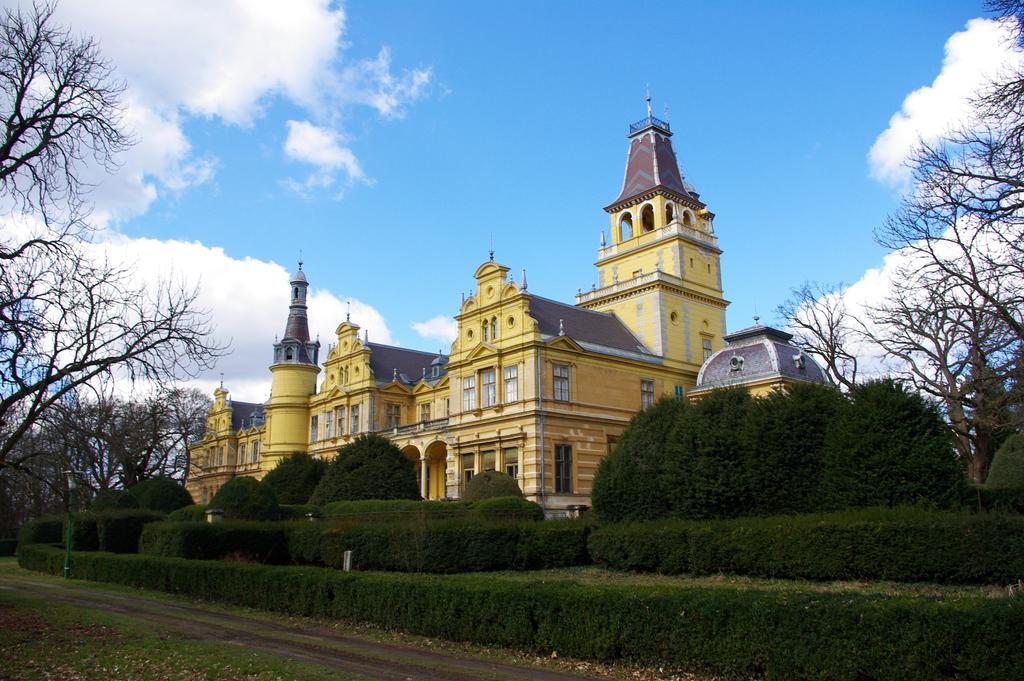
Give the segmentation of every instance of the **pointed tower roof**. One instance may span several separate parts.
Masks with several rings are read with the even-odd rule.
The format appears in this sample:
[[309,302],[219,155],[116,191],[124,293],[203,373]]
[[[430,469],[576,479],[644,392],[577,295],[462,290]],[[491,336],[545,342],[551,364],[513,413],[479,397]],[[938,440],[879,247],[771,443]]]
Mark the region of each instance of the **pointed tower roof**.
[[654,117],[650,113],[650,105],[648,100],[648,116],[629,126],[628,138],[630,142],[624,178],[620,194],[605,210],[610,212],[637,196],[650,191],[659,189],[675,198],[699,202],[699,194],[684,178],[680,171],[670,139],[672,135],[669,123]]

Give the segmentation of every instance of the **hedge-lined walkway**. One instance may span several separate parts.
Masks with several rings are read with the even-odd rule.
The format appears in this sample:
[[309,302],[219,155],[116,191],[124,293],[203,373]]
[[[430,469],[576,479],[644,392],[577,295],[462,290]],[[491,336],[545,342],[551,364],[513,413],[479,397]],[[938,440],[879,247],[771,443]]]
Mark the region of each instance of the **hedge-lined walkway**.
[[541,669],[463,657],[342,634],[329,627],[305,625],[286,626],[267,619],[244,616],[193,604],[180,604],[103,588],[95,583],[84,589],[80,583],[65,583],[54,580],[41,581],[36,577],[21,577],[15,571],[0,571],[0,589],[12,589],[21,594],[49,599],[79,607],[111,612],[166,629],[186,637],[240,646],[363,678],[403,681],[407,679],[429,681],[491,679],[498,681],[517,679],[534,679],[540,681],[579,681],[585,677]]

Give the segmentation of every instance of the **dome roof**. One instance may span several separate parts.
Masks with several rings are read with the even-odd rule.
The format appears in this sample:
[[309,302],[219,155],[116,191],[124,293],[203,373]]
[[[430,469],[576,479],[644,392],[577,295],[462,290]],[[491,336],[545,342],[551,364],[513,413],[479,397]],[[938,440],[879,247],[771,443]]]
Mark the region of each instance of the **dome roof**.
[[305,273],[300,269],[296,271],[292,278],[290,283],[308,283]]
[[831,383],[824,371],[812,357],[791,342],[792,334],[758,324],[725,337],[726,346],[711,356],[703,365],[698,376],[696,390],[702,390],[742,385],[765,380],[778,379],[826,384]]

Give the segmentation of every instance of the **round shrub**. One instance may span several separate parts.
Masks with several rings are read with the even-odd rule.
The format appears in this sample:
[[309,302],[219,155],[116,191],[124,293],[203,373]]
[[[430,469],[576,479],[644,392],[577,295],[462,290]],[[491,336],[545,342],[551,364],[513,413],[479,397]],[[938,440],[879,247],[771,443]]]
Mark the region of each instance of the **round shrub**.
[[477,475],[473,476],[466,485],[463,500],[472,502],[501,497],[517,496],[522,498],[522,492],[515,479],[504,473],[494,470],[489,470]]
[[179,482],[167,477],[154,477],[128,488],[127,492],[134,497],[140,508],[167,513],[195,503],[191,496]]
[[223,510],[225,519],[244,520],[277,520],[280,515],[278,504],[272,489],[251,477],[235,477],[223,485],[217,492],[208,507]]
[[139,508],[139,503],[133,495],[125,490],[106,489],[98,492],[89,507],[90,511],[122,510]]
[[279,503],[291,505],[306,504],[323,476],[328,463],[304,453],[295,453],[290,456],[281,459],[274,468],[265,475],[262,482],[273,489]]
[[655,519],[666,515],[669,509],[667,496],[663,487],[663,480],[667,441],[685,407],[685,402],[666,397],[634,416],[610,454],[601,463],[597,471],[591,496],[595,515],[602,520],[612,522]]
[[821,503],[825,509],[835,509],[927,503],[944,507],[955,505],[962,497],[966,476],[955,454],[949,434],[939,413],[916,393],[907,391],[901,383],[887,379],[858,385],[851,390],[850,398],[829,430],[825,440]]
[[1005,489],[1024,489],[1024,434],[1018,433],[1008,437],[995,454],[986,479],[986,487]]
[[473,503],[471,507],[471,514],[489,519],[502,520],[506,519],[513,520],[544,520],[543,508],[538,504],[527,500],[520,496],[505,496],[481,500]]
[[193,504],[176,510],[167,515],[168,521],[189,522],[201,522],[205,520],[205,511],[207,506],[203,504]]
[[337,457],[331,461],[308,503],[320,506],[336,501],[370,499],[420,499],[413,463],[387,438],[373,434],[359,436],[351,443],[340,449]]

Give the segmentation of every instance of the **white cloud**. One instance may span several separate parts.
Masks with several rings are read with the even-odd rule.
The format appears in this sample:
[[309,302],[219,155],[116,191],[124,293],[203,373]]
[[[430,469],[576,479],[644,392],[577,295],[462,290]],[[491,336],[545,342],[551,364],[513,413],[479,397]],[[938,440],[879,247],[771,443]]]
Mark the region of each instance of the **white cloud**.
[[[217,247],[210,247],[197,242],[171,241],[128,237],[107,233],[107,238],[90,246],[96,253],[133,267],[140,284],[151,286],[162,280],[179,280],[200,286],[199,306],[210,311],[218,340],[231,342],[231,353],[219,361],[218,366],[194,382],[198,388],[211,388],[219,382],[218,373],[224,372],[225,384],[235,398],[247,401],[265,400],[269,391],[272,344],[284,331],[288,312],[290,271],[277,263],[250,258],[235,259]],[[333,341],[336,327],[345,319],[346,303],[341,297],[324,288],[316,287],[316,273],[309,273],[311,284],[308,312],[311,336],[322,342],[321,359],[326,356],[326,346]],[[370,305],[354,299],[350,301],[352,320],[368,331],[371,340],[384,343],[392,343],[391,333],[382,315]]]
[[[344,62],[346,16],[343,8],[328,0],[296,0],[283,5],[275,0],[146,0],[65,0],[58,5],[56,21],[97,40],[102,54],[127,83],[124,121],[139,143],[119,157],[122,169],[111,178],[94,168],[86,177],[98,186],[90,196],[96,205],[95,219],[100,225],[141,215],[162,193],[183,191],[213,178],[217,160],[194,150],[183,125],[193,117],[213,118],[230,125],[251,126],[275,99],[284,98],[317,122],[322,130],[334,133],[337,159],[334,172],[343,168],[351,178],[363,177],[357,158],[337,141],[351,105],[371,107],[384,117],[399,117],[407,104],[423,96],[432,76],[428,68],[393,73],[389,52],[383,48],[375,59]],[[316,162],[318,170],[301,184],[307,192],[331,188],[335,177]]]
[[869,152],[869,164],[872,177],[894,186],[904,186],[911,175],[905,163],[920,142],[934,142],[957,125],[969,122],[971,98],[987,83],[1006,69],[1024,63],[1024,54],[1012,39],[1010,25],[989,19],[971,19],[964,30],[953,34],[945,44],[945,56],[940,73],[931,84],[912,91],[904,100],[901,110],[893,115],[886,130],[879,135]]
[[435,339],[449,344],[453,342],[457,336],[458,330],[458,324],[453,318],[446,316],[440,315],[422,322],[416,322],[412,324],[412,328],[422,337],[428,339]]
[[342,138],[337,132],[329,128],[317,126],[305,121],[288,120],[287,125],[288,134],[285,144],[285,152],[290,158],[316,166],[317,170],[309,175],[305,181],[299,183],[289,179],[289,186],[304,196],[314,189],[331,187],[335,181],[335,172],[339,170],[344,171],[349,180],[365,180],[365,176],[353,152],[342,144]]

